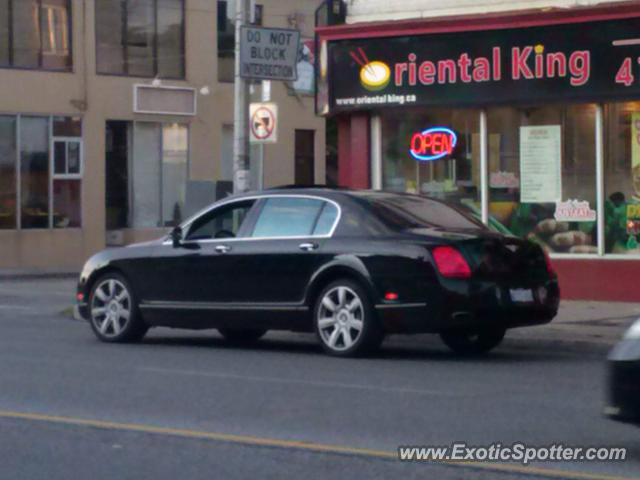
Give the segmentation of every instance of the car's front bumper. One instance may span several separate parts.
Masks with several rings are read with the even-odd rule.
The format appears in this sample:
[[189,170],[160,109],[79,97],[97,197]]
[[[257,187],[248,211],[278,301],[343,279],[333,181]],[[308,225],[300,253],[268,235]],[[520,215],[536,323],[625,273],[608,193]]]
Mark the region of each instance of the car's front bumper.
[[604,411],[605,415],[613,419],[625,422],[640,424],[640,339],[625,339],[617,345],[610,354],[608,364],[608,382],[607,399]]
[[610,362],[609,371],[609,379],[608,398],[605,406],[604,413],[611,418],[617,420],[631,423],[640,424],[640,361],[634,362]]
[[73,317],[75,320],[82,321],[87,321],[89,317],[88,312],[88,308],[87,304],[83,303],[79,303],[73,306]]

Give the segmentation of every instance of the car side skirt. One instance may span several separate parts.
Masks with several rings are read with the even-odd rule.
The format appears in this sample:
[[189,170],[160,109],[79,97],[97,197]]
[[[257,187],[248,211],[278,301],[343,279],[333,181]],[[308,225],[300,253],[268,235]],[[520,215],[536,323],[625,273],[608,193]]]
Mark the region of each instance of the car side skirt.
[[260,328],[277,330],[310,331],[312,327],[309,314],[310,310],[308,306],[300,304],[274,303],[217,303],[185,302],[144,302],[139,305],[144,321],[150,326],[161,326],[173,328],[200,329],[241,327],[246,328]]

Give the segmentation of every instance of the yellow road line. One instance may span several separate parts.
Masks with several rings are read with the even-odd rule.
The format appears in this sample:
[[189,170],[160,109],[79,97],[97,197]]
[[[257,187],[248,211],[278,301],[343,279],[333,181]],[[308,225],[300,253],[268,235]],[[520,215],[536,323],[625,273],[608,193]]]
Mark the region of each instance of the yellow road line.
[[[164,427],[143,424],[123,423],[89,419],[12,411],[0,410],[0,418],[17,419],[105,429],[176,436],[186,438],[220,441],[251,446],[275,447],[302,450],[322,453],[355,455],[376,458],[398,460],[397,452],[300,441],[278,439],[245,435],[239,435],[205,431]],[[589,473],[510,464],[496,464],[484,462],[466,461],[433,461],[428,463],[473,468],[506,473],[534,475],[572,480],[634,480],[629,477],[611,476]]]

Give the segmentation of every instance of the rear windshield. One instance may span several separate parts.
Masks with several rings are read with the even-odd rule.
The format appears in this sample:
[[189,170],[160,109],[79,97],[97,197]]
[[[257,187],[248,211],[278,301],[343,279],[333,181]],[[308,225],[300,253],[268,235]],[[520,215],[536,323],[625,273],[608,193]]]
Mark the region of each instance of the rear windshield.
[[373,195],[366,198],[375,215],[391,228],[401,230],[417,228],[464,229],[472,229],[476,230],[485,228],[483,224],[456,206],[446,204],[440,201],[423,197],[407,195]]

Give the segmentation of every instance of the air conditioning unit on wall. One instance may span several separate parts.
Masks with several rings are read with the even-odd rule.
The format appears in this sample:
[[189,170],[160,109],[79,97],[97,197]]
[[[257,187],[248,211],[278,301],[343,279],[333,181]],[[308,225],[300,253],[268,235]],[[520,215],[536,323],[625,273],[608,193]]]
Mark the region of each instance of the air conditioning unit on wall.
[[134,85],[134,99],[133,112],[147,114],[172,115],[195,116],[197,112],[197,96],[196,89],[187,87],[162,86],[158,86],[142,84]]

